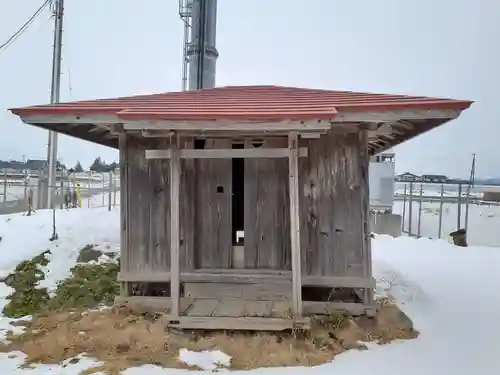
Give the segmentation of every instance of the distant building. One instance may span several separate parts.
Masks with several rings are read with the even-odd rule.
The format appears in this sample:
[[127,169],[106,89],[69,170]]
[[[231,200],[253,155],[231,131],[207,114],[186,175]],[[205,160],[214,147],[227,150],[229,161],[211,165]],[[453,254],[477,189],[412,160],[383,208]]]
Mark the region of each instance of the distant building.
[[370,205],[371,209],[377,211],[382,211],[391,212],[394,200],[395,186],[395,154],[387,152],[371,156],[370,160],[369,175],[370,187],[369,185]]
[[396,176],[395,179],[398,182],[417,182],[421,181],[421,177],[417,175],[413,174],[409,172],[405,172]]
[[500,192],[498,191],[484,191],[483,194],[483,200],[489,202],[500,202]]
[[46,166],[48,161],[44,160],[28,159],[23,167],[23,169],[26,169],[30,171],[39,171],[43,170]]
[[431,183],[445,183],[450,182],[450,180],[447,176],[441,175],[423,175],[421,176],[421,180],[422,182]]

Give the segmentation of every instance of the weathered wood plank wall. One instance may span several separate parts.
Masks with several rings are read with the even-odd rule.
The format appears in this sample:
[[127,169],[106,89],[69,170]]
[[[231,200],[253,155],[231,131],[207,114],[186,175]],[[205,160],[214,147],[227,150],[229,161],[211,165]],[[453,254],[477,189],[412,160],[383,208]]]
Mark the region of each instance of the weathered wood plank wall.
[[[367,268],[364,216],[363,196],[367,174],[362,172],[365,162],[360,154],[364,149],[358,134],[329,134],[317,139],[303,141],[303,146],[308,147],[309,157],[299,158],[299,182],[302,260],[302,272],[307,275],[328,276],[365,276]],[[127,199],[122,199],[124,214],[123,232],[122,273],[149,273],[169,271],[170,256],[169,195],[169,160],[145,160],[144,151],[152,146],[127,137],[120,147],[121,177]],[[231,227],[232,167],[231,160],[217,159],[184,160],[182,164],[180,196],[181,200],[180,215],[181,269],[188,271],[199,268],[211,268],[222,269],[231,267],[232,245]],[[245,268],[291,269],[288,175],[288,161],[284,159],[246,159],[245,164]],[[206,148],[231,148],[230,140],[207,141]],[[286,141],[268,140],[263,147],[285,147]],[[183,141],[182,148],[192,148],[192,141]],[[167,147],[167,143],[155,146]]]
[[[245,268],[291,269],[290,242],[290,223],[288,177],[288,159],[245,159],[245,198],[244,205],[245,215],[244,232],[245,236],[244,243]],[[287,139],[281,140],[265,140],[262,147],[287,147]],[[252,147],[251,141],[245,147]]]
[[127,159],[127,180],[129,193],[128,200],[128,228],[129,232],[128,251],[128,264],[124,265],[126,271],[140,273],[169,270],[170,261],[170,231],[169,220],[170,212],[168,194],[169,196],[169,160],[156,160],[146,161],[144,153],[145,147],[132,138],[129,138],[126,155]]
[[301,241],[303,273],[308,275],[339,276],[363,276],[363,244],[364,232],[363,228],[362,197],[364,190],[364,183],[361,172],[360,143],[358,134],[339,134],[331,133],[318,139],[307,141],[309,158],[300,158],[299,165],[300,212],[301,222]]
[[[195,212],[196,190],[197,183],[196,178],[195,159],[181,159],[180,206],[180,266],[182,271],[191,271],[195,269]],[[193,149],[193,139],[186,139],[181,143],[181,148],[186,149]]]
[[[231,268],[232,238],[231,234],[232,222],[231,210],[232,202],[232,159],[200,159],[195,161],[196,169],[195,224],[194,229],[195,268]],[[231,140],[207,140],[204,148],[231,148]]]
[[[145,150],[154,147],[168,147],[169,141],[165,140],[153,145],[146,142],[142,143],[135,139],[129,137],[120,146],[121,180],[127,190],[122,192],[126,197],[125,218],[126,243],[122,250],[122,272],[136,273],[159,272],[169,271],[170,261],[170,215],[169,192],[169,160],[145,160]],[[195,177],[193,160],[182,160],[180,199],[180,258],[181,270],[192,271],[194,267],[194,217]],[[182,148],[192,148],[192,141],[183,141]]]

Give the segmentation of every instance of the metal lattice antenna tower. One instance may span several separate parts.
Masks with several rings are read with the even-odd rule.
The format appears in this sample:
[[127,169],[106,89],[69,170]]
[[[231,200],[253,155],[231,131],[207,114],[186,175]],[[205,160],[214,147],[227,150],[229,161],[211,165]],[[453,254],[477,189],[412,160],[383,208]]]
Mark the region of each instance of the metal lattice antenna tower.
[[183,49],[182,79],[182,89],[183,91],[187,90],[188,84],[188,69],[189,57],[188,52],[190,47],[191,29],[192,12],[193,0],[179,0],[179,15],[184,24]]
[[215,88],[216,61],[218,57],[218,53],[216,45],[217,0],[179,0],[179,14],[184,23],[183,69],[182,82],[183,89],[195,90],[205,88]]

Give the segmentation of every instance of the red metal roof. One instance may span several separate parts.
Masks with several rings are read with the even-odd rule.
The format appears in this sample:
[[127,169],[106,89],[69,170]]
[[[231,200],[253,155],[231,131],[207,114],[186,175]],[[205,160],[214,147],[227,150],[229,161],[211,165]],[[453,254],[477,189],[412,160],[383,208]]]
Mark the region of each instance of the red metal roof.
[[448,109],[463,110],[472,105],[471,101],[413,96],[363,93],[346,91],[334,91],[276,86],[229,86],[195,91],[173,92],[157,94],[64,103],[53,105],[44,105],[10,109],[14,114],[22,116],[31,115],[81,115],[112,114],[124,119],[135,120],[178,120],[191,121],[202,120],[274,121],[293,120],[318,120],[334,118],[336,113],[370,111],[425,109]]

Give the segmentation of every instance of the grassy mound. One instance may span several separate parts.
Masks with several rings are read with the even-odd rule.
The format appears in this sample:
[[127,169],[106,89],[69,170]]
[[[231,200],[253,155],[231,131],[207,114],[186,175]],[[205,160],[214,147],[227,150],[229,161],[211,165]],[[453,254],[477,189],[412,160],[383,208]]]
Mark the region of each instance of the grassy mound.
[[16,268],[14,272],[7,277],[6,284],[14,289],[14,292],[7,297],[9,301],[3,309],[3,314],[8,317],[17,318],[28,315],[32,315],[43,310],[48,306],[49,296],[45,288],[37,288],[37,283],[46,277],[40,267],[48,265],[49,261],[45,256],[51,252],[48,250],[30,260],[21,262]]
[[59,283],[55,295],[50,301],[50,309],[83,308],[91,308],[102,304],[109,305],[113,303],[114,299],[119,293],[119,285],[116,280],[119,269],[118,265],[114,263],[108,263],[104,264],[81,264],[76,266],[71,269],[71,276]]
[[51,251],[46,251],[30,260],[20,263],[12,274],[7,277],[6,284],[13,288],[14,292],[7,297],[9,301],[2,311],[5,316],[16,318],[28,315],[34,315],[53,310],[84,308],[92,308],[103,304],[108,305],[112,304],[115,297],[119,292],[119,285],[116,280],[120,265],[115,263],[92,264],[84,262],[96,261],[103,253],[94,249],[92,245],[88,245],[80,250],[78,261],[82,262],[71,269],[71,275],[59,283],[54,296],[50,298],[46,288],[38,288],[38,282],[46,278],[40,267],[48,265],[49,261],[45,256]]
[[85,246],[80,250],[77,260],[78,263],[86,263],[94,261],[97,262],[102,255],[104,255],[114,260],[117,254],[112,252],[105,252],[95,249],[94,245],[89,244]]

